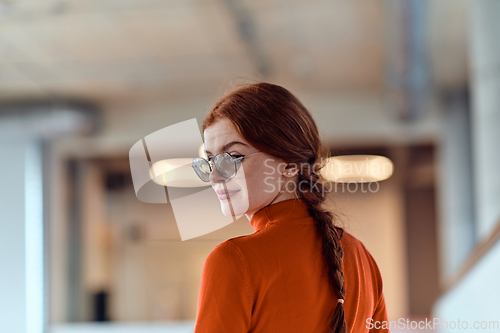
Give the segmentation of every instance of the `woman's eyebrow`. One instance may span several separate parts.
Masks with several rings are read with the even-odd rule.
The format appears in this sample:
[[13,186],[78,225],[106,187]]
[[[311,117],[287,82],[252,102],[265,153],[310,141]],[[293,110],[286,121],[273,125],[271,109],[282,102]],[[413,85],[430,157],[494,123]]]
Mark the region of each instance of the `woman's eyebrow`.
[[[225,144],[221,149],[222,153],[223,152],[227,150],[232,146],[238,144],[246,146],[248,146],[247,144],[237,141],[232,141],[232,142]],[[207,155],[212,154],[210,151],[206,150],[205,152]]]

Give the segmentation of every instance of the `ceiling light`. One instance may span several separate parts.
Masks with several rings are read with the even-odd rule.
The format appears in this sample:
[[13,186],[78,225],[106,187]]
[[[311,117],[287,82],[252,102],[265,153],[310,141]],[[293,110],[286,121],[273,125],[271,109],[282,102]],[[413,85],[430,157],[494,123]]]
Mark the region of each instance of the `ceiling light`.
[[353,182],[358,183],[381,181],[389,178],[393,174],[394,166],[391,160],[386,157],[374,155],[345,155],[328,158],[326,165],[322,168],[320,172],[324,179],[334,182],[343,183]]
[[194,187],[205,187],[211,185],[201,181],[192,168],[192,158],[175,158],[173,159],[166,159],[155,162],[150,169],[149,174],[150,177],[155,183],[163,186],[187,188]]

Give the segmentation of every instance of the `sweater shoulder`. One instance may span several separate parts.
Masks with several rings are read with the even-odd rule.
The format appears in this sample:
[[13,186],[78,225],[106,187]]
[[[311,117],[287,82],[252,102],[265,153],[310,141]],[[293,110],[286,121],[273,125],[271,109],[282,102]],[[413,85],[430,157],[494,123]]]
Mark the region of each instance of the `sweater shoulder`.
[[344,251],[355,251],[364,256],[371,256],[371,255],[366,247],[363,242],[356,237],[350,233],[344,230],[343,237],[342,235],[341,242]]
[[350,233],[345,230],[342,238],[341,242],[344,253],[349,252],[353,254],[357,254],[357,256],[361,257],[360,259],[368,261],[371,266],[377,266],[375,260],[370,252],[366,247],[364,243],[356,237]]
[[341,241],[343,249],[345,255],[344,259],[349,258],[346,262],[351,262],[364,267],[369,269],[372,280],[375,284],[379,294],[383,293],[382,292],[383,285],[381,273],[378,265],[372,254],[370,252],[366,247],[363,242],[348,232],[344,231],[344,235]]

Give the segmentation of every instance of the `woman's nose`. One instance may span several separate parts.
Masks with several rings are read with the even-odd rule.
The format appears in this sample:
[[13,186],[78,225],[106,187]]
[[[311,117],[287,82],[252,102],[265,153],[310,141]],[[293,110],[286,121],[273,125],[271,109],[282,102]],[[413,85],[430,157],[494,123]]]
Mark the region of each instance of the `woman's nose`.
[[226,181],[227,179],[221,175],[219,171],[214,167],[212,167],[212,170],[210,174],[210,181],[215,184],[216,183],[221,183]]

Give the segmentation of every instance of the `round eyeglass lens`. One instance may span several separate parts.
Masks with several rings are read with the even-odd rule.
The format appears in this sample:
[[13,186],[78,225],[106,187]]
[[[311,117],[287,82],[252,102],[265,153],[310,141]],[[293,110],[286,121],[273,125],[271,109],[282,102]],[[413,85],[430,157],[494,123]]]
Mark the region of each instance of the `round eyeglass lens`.
[[210,181],[210,177],[211,169],[209,164],[205,159],[201,158],[196,158],[194,159],[193,160],[193,167],[195,171],[201,180],[205,182],[209,182]]
[[218,170],[222,177],[230,179],[236,175],[236,167],[235,162],[234,162],[232,157],[227,153],[223,153],[223,154],[218,155],[216,160],[215,161],[215,165],[217,170]]

